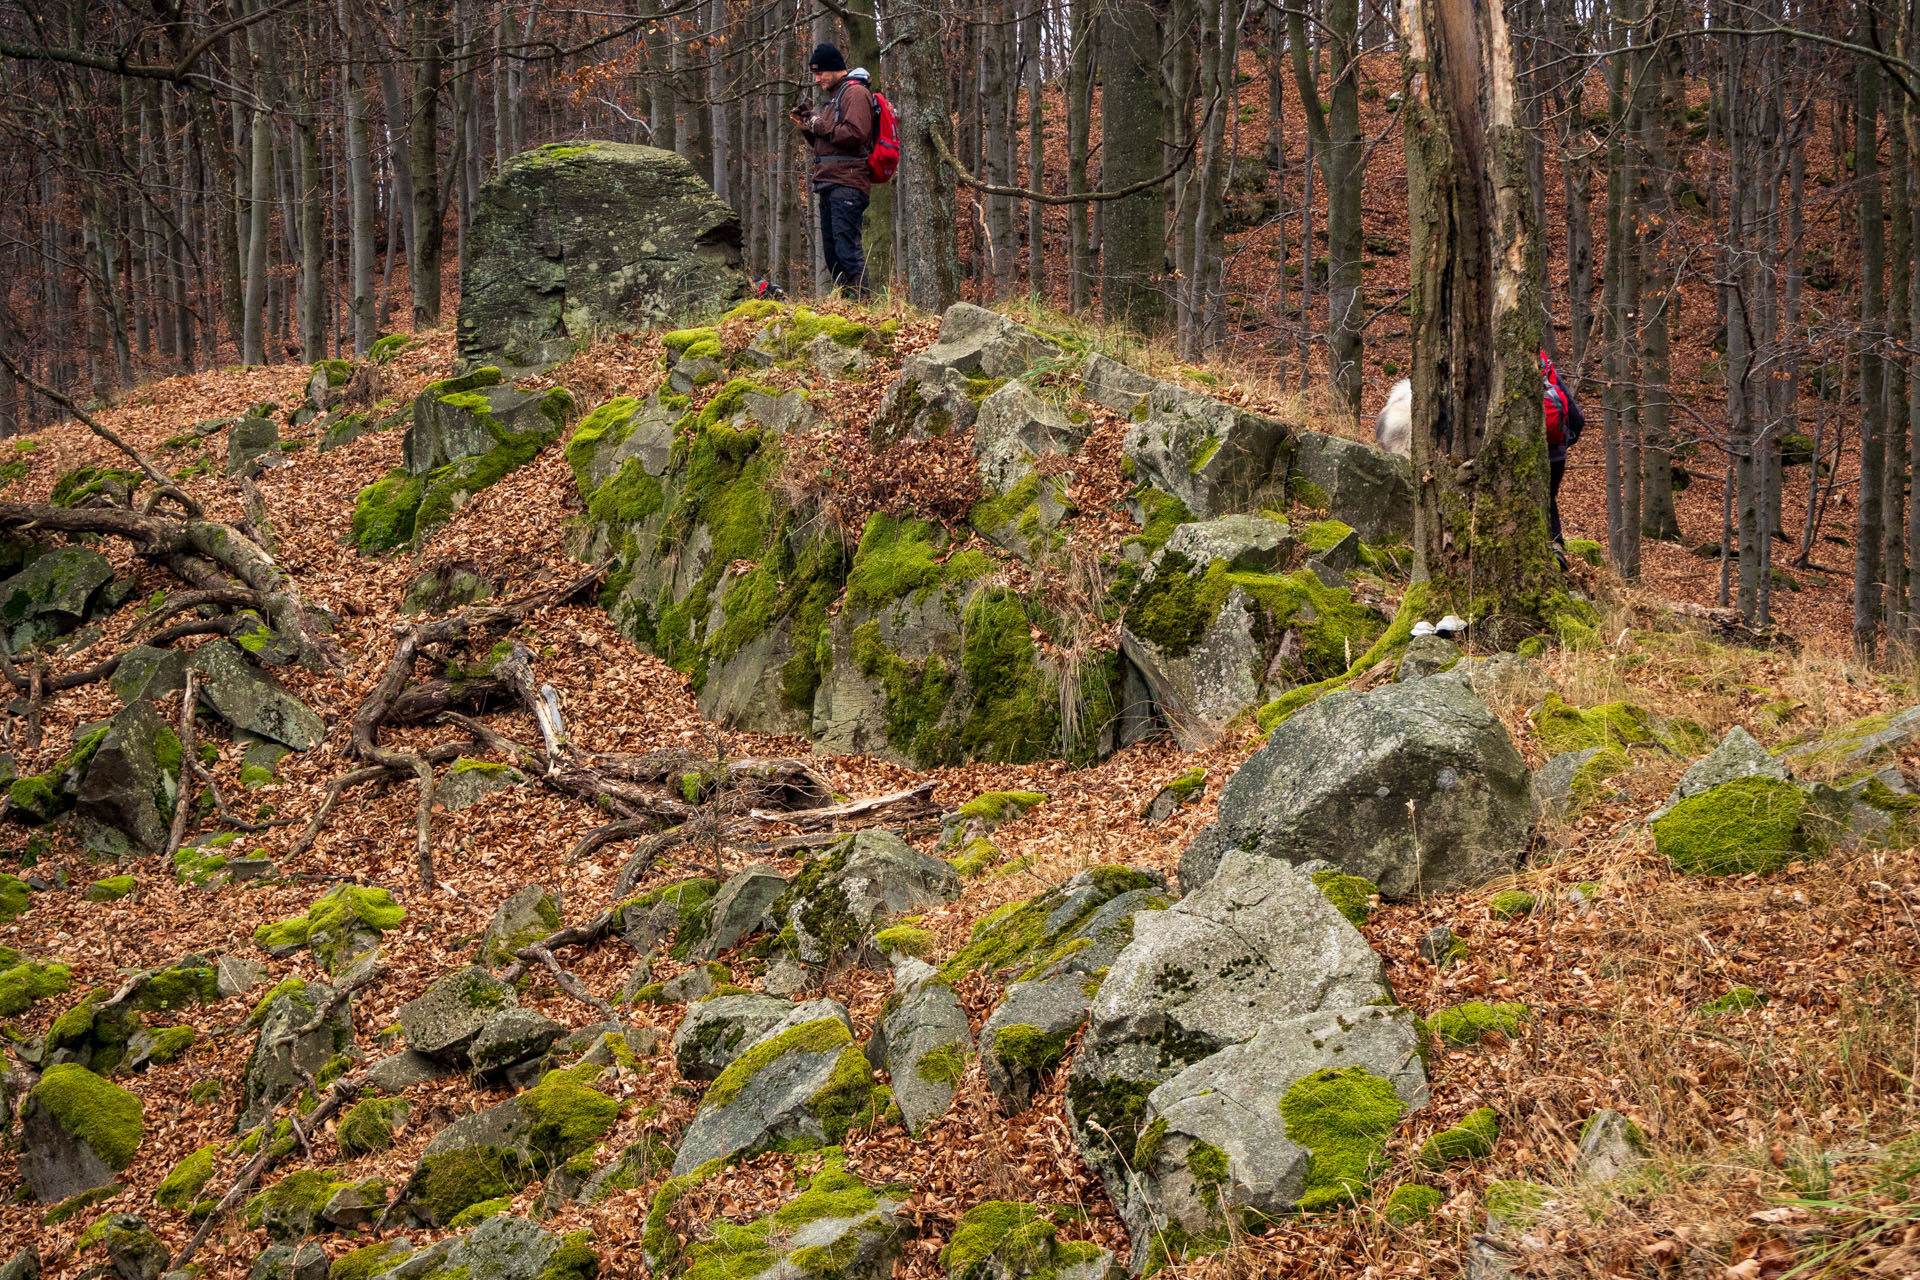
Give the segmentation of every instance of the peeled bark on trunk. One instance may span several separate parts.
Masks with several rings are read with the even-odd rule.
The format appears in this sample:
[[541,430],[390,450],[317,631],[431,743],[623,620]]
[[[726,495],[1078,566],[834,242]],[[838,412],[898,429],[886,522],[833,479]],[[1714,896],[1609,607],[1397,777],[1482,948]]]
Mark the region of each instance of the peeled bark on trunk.
[[903,150],[902,168],[907,184],[900,212],[905,224],[906,260],[904,264],[909,302],[925,311],[943,311],[960,297],[960,282],[955,187],[943,166],[934,138],[952,128],[948,103],[948,68],[942,47],[939,12],[913,4],[900,13],[894,38],[899,69],[897,110]]
[[1418,482],[1415,504],[1416,577],[1430,580],[1432,605],[1467,617],[1480,643],[1504,648],[1573,608],[1561,590],[1546,523],[1548,472],[1538,364],[1541,264],[1537,230],[1532,226],[1506,23],[1500,9],[1470,0],[1410,0],[1402,10],[1407,72],[1403,125],[1407,155],[1412,242],[1412,462]]

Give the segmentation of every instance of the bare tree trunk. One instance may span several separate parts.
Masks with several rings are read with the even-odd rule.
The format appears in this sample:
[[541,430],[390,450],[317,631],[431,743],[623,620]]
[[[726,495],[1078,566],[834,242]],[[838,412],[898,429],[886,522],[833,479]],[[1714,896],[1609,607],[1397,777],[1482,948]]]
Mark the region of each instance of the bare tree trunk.
[[439,186],[437,102],[441,79],[442,0],[412,0],[411,51],[413,66],[408,134],[412,180],[411,203],[411,227],[408,263],[415,331],[433,328],[439,323],[442,271],[443,223]]
[[[1878,122],[1880,110],[1880,72],[1875,62],[1863,56],[1856,65],[1855,183],[1862,278],[1859,312],[1860,332],[1860,395],[1865,412],[1860,451],[1860,491],[1855,539],[1853,641],[1857,649],[1870,654],[1876,646],[1882,578],[1881,552],[1887,433],[1886,406],[1881,342],[1885,320],[1883,200],[1878,158]],[[1871,4],[1860,7],[1866,29],[1855,34],[1857,42],[1877,48],[1877,17]]]
[[[1070,11],[1071,26],[1067,99],[1067,186],[1070,193],[1088,192],[1091,102],[1097,29],[1091,5],[1085,0],[1073,0]],[[1069,240],[1069,309],[1078,316],[1086,313],[1091,307],[1093,266],[1088,207],[1082,203],[1066,206]]]
[[941,41],[942,15],[937,5],[904,5],[894,35],[900,67],[898,112],[903,151],[902,168],[908,180],[900,212],[905,224],[906,259],[903,264],[910,302],[925,311],[943,311],[960,297],[960,273],[954,184],[944,167],[935,143],[936,129],[942,137],[952,127],[948,102],[948,70]]
[[[1154,177],[1162,158],[1159,140],[1163,118],[1159,66],[1164,10],[1151,0],[1119,0],[1102,14],[1100,59],[1104,84],[1127,87],[1127,92],[1102,92],[1102,190],[1119,190]],[[1164,265],[1164,196],[1150,189],[1102,207],[1102,305],[1106,317],[1144,331],[1159,330],[1167,317],[1162,285]]]
[[1330,100],[1324,110],[1309,54],[1304,11],[1296,6],[1288,10],[1289,38],[1297,88],[1327,190],[1328,271],[1328,340],[1334,385],[1341,403],[1357,418],[1363,389],[1363,332],[1361,188],[1365,156],[1359,121],[1358,0],[1326,0],[1322,34],[1329,54]]
[[1548,479],[1538,364],[1541,262],[1536,231],[1532,225],[1506,22],[1499,7],[1470,0],[1407,0],[1402,9],[1407,73],[1403,124],[1408,163],[1412,284],[1413,468],[1420,480],[1415,501],[1416,576],[1429,579],[1432,606],[1450,608],[1468,619],[1481,642],[1504,646],[1540,627],[1563,603],[1546,523]]

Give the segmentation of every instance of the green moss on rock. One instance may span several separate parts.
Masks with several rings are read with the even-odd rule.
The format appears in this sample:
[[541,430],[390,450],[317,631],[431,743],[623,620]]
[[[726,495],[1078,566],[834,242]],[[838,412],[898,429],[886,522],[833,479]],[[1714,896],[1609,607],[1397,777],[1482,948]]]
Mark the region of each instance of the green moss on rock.
[[1530,893],[1519,890],[1508,890],[1495,893],[1489,902],[1490,911],[1496,920],[1507,920],[1530,914],[1537,904],[1534,896]]
[[1824,850],[1823,837],[1807,829],[1812,803],[1808,795],[1790,782],[1763,776],[1739,778],[1682,800],[1651,824],[1657,848],[1679,871],[1702,875],[1723,875],[1770,871],[1797,857]]
[[1365,1199],[1384,1160],[1387,1139],[1406,1109],[1389,1082],[1358,1067],[1318,1070],[1293,1083],[1278,1104],[1289,1139],[1307,1148],[1312,1158],[1298,1207],[1304,1212],[1321,1212]]
[[343,1155],[351,1156],[387,1150],[393,1146],[395,1126],[406,1116],[409,1106],[402,1098],[367,1098],[359,1101],[345,1114],[338,1128],[337,1135]]
[[1712,1018],[1746,1013],[1762,1007],[1768,1001],[1765,993],[1751,986],[1735,986],[1720,996],[1701,1004],[1696,1011],[1700,1016]]
[[59,962],[22,962],[0,972],[0,1016],[12,1016],[24,1012],[35,1002],[60,994],[69,988],[71,981],[70,965]]
[[903,924],[883,929],[874,935],[873,942],[884,953],[896,953],[923,958],[932,948],[933,934],[928,930]]
[[1379,894],[1378,886],[1361,877],[1347,875],[1334,868],[1313,873],[1311,880],[1344,917],[1356,927],[1363,927],[1368,923],[1371,909],[1371,899]]
[[1517,1035],[1521,1024],[1532,1016],[1529,1007],[1520,1003],[1489,1004],[1481,1001],[1470,1001],[1438,1012],[1427,1020],[1427,1027],[1448,1046],[1461,1047],[1479,1043],[1487,1035],[1496,1032],[1510,1038]]
[[161,1207],[183,1212],[191,1210],[200,1199],[200,1193],[212,1178],[216,1160],[225,1152],[224,1144],[212,1143],[200,1148],[177,1163],[157,1187],[154,1196],[155,1203]]
[[361,491],[356,500],[351,524],[353,544],[363,552],[385,551],[405,544],[413,538],[417,513],[425,486],[424,478],[396,468],[385,477]]
[[1421,1147],[1418,1160],[1428,1170],[1439,1171],[1454,1163],[1477,1161],[1490,1156],[1502,1130],[1498,1116],[1490,1107],[1471,1111],[1459,1124],[1431,1135]]
[[27,1105],[43,1108],[67,1134],[85,1143],[109,1168],[119,1172],[130,1164],[143,1136],[144,1107],[138,1097],[75,1063],[51,1065],[27,1097]]
[[1039,791],[992,791],[981,793],[961,806],[957,812],[963,818],[976,819],[996,823],[1024,816],[1028,811],[1046,803],[1048,797]]
[[132,893],[137,887],[136,878],[129,874],[121,874],[96,881],[90,885],[85,895],[86,901],[100,903],[115,901]]

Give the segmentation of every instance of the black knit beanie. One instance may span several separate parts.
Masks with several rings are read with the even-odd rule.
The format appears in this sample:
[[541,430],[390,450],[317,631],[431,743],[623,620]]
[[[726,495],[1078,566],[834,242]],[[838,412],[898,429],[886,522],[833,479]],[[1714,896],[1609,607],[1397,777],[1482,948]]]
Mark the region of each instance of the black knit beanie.
[[832,44],[824,43],[817,46],[809,60],[809,70],[814,71],[845,71],[847,67],[844,57],[839,49]]

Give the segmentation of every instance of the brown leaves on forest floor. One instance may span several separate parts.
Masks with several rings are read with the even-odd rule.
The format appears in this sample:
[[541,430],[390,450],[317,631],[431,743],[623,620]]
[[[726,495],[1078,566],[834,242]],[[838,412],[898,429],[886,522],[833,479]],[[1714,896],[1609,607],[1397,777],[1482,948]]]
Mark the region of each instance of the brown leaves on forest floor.
[[[1394,1139],[1385,1187],[1418,1176],[1441,1185],[1447,1203],[1426,1230],[1390,1227],[1371,1206],[1279,1226],[1178,1272],[1205,1276],[1453,1274],[1462,1266],[1488,1182],[1519,1177],[1564,1186],[1580,1123],[1601,1105],[1625,1110],[1656,1144],[1653,1172],[1612,1197],[1572,1197],[1528,1235],[1518,1262],[1527,1274],[1661,1273],[1776,1277],[1871,1218],[1872,1150],[1915,1125],[1912,1029],[1920,866],[1912,852],[1843,855],[1769,876],[1705,882],[1678,877],[1654,854],[1638,820],[1661,800],[1686,762],[1646,751],[1600,805],[1544,833],[1534,859],[1512,882],[1537,896],[1534,915],[1494,921],[1485,890],[1380,906],[1367,930],[1402,1001],[1426,1015],[1466,999],[1525,1002],[1539,1012],[1516,1037],[1434,1055],[1432,1099]],[[140,891],[119,903],[85,904],[80,891],[106,870],[57,842],[36,869],[68,879],[0,933],[0,943],[73,961],[76,993],[192,951],[260,956],[253,928],[303,911],[335,876],[392,887],[409,916],[386,940],[393,971],[355,1005],[356,1042],[376,1056],[400,1004],[461,963],[502,898],[531,882],[560,892],[569,921],[611,906],[624,846],[570,862],[570,849],[605,815],[534,785],[433,820],[441,889],[412,888],[413,787],[392,784],[352,792],[309,853],[284,862],[292,882],[206,893],[179,888],[156,859],[129,865]],[[507,596],[575,573],[566,527],[579,498],[556,448],[467,504],[419,553],[364,558],[344,544],[354,494],[399,461],[398,434],[374,434],[323,456],[308,447],[259,481],[282,541],[282,560],[311,596],[341,613],[342,671],[279,674],[338,727],[386,666],[406,584],[426,567],[463,559],[498,577]],[[924,919],[938,960],[955,952],[986,913],[1103,862],[1174,869],[1184,846],[1213,816],[1222,783],[1257,744],[1242,732],[1203,754],[1145,744],[1083,771],[1055,762],[934,769],[943,808],[990,789],[1039,789],[1050,802],[993,833],[1004,860]],[[1618,594],[1590,574],[1617,646],[1555,657],[1498,709],[1531,764],[1543,760],[1526,713],[1550,684],[1577,705],[1626,697],[1719,731],[1743,723],[1770,744],[1888,708],[1903,689],[1816,635],[1794,653],[1751,653],[1647,629],[1648,594]],[[906,1182],[914,1232],[897,1274],[933,1280],[938,1252],[965,1209],[987,1198],[1036,1198],[1089,1211],[1068,1233],[1123,1250],[1124,1233],[1067,1134],[1058,1077],[1029,1113],[1000,1116],[974,1067],[952,1111],[916,1140],[889,1126],[849,1138],[849,1165],[872,1183]],[[805,752],[804,741],[717,730],[700,716],[683,675],[636,648],[598,608],[574,605],[543,610],[516,631],[582,745],[596,751]],[[882,388],[878,376],[817,400],[826,422],[794,451],[833,474],[810,481],[852,543],[874,510],[940,516],[960,548],[974,485],[966,433],[874,458],[864,428]],[[148,1134],[111,1210],[141,1212],[176,1249],[194,1224],[151,1203],[152,1188],[184,1154],[233,1135],[249,998],[171,1014],[201,1032],[185,1060],[137,1076]],[[192,421],[300,392],[302,369],[208,373],[152,385],[107,420],[178,469],[199,454],[159,448]],[[1127,536],[1117,417],[1094,410],[1088,444],[1071,462],[1068,547],[1084,552]],[[507,1095],[455,1079],[413,1090],[416,1108],[393,1151],[344,1162],[330,1130],[273,1176],[307,1165],[398,1180],[445,1121]],[[236,748],[222,741],[214,774],[231,798],[303,820],[348,761],[341,732],[316,751],[282,760],[276,783],[248,792]],[[647,394],[662,378],[658,337],[610,335],[552,374],[588,407],[611,394]],[[677,1133],[698,1101],[663,1047],[619,1084],[624,1107],[603,1159],[646,1132]],[[592,1207],[568,1205],[549,1226],[593,1230],[608,1275],[640,1274],[639,1227],[658,1179]],[[796,1161],[760,1156],[701,1189],[687,1211],[746,1218],[791,1194]],[[1501,1112],[1507,1133],[1491,1161],[1435,1176],[1414,1169],[1420,1141],[1481,1104]],[[14,493],[37,499],[79,461],[115,461],[104,444],[73,424],[43,432]],[[92,1215],[49,1228],[32,1206],[3,1205],[0,1237],[39,1242],[50,1276],[68,1280],[90,1263],[69,1246]],[[17,753],[21,771],[45,767],[80,725],[116,709],[97,685],[51,700],[42,750]],[[818,761],[836,789],[857,797],[897,789],[924,775],[871,757]],[[614,995],[636,956],[614,940],[561,958],[597,995]],[[445,369],[452,337],[430,335],[389,367],[387,395],[406,396]],[[1196,764],[1209,770],[1204,798],[1155,828],[1138,816],[1158,788]],[[200,1256],[211,1276],[243,1275],[265,1238],[230,1220]],[[828,982],[864,1035],[889,990],[886,974],[854,970]],[[1414,943],[1437,922],[1468,938],[1472,959],[1443,973],[1415,958]],[[599,1019],[536,972],[521,1000],[575,1028]],[[1767,993],[1757,1010],[1709,1019],[1699,1007],[1739,984]],[[1848,1256],[1889,1276],[1908,1246],[1876,1237]],[[189,482],[216,515],[238,514],[234,484],[216,476]],[[85,666],[131,622],[131,608],[104,623],[101,645],[55,659],[56,672]],[[646,885],[707,870],[708,849],[657,867]],[[396,747],[455,740],[454,730],[408,727],[384,735]],[[960,989],[977,1026],[998,995],[977,978]],[[242,847],[285,853],[298,825],[246,838]],[[670,1034],[679,1010],[643,1005],[630,1018]],[[507,736],[532,741],[535,726],[517,710],[490,719]],[[272,965],[272,977],[322,977],[304,953]],[[14,1020],[30,1036],[70,1001],[62,997]],[[896,355],[932,341],[933,321],[904,325]],[[195,1104],[188,1089],[209,1078],[223,1082],[219,1098]],[[734,980],[752,984],[758,962],[728,956]],[[1782,1205],[1815,1189],[1840,1208]],[[165,585],[164,572],[137,567],[143,594]],[[727,846],[724,869],[769,855]],[[1067,661],[1055,637],[1038,637],[1050,660]],[[513,1198],[515,1212],[530,1211],[538,1184]],[[217,433],[199,451],[224,460]],[[330,1238],[336,1256],[361,1238]],[[222,1158],[216,1189],[238,1163]]]

